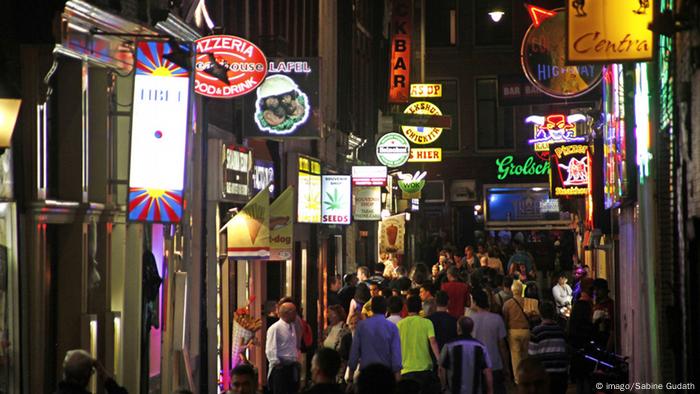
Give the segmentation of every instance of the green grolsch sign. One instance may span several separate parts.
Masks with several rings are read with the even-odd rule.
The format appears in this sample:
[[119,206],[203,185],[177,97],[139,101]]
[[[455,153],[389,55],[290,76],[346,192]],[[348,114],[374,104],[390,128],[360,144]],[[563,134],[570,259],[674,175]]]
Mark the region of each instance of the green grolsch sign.
[[548,175],[550,168],[550,164],[546,161],[537,160],[532,156],[528,157],[523,163],[515,163],[515,158],[511,155],[510,155],[495,160],[498,171],[497,180],[505,180],[510,177],[527,176]]

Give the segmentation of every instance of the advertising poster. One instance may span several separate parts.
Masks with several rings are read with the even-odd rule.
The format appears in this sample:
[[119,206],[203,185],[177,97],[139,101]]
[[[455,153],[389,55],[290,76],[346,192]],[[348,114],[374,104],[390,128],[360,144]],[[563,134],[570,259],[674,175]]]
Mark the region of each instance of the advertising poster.
[[279,138],[320,138],[319,103],[319,63],[318,58],[269,58],[267,77],[246,102],[246,123],[243,134],[248,137]]
[[[179,223],[182,217],[188,113],[190,79],[188,71],[164,59],[163,55],[171,51],[169,44],[164,42],[141,41],[137,45],[133,96],[128,203],[128,220],[146,222]],[[168,114],[168,116],[154,116],[154,114]]]
[[270,233],[269,229],[270,215],[269,191],[265,188],[249,201],[242,210],[227,223],[227,251],[229,257],[240,260],[245,259],[257,260],[262,259],[267,260],[270,255]]
[[390,216],[380,222],[379,230],[380,248],[380,253],[387,253],[404,254],[405,217],[405,213],[396,215]]
[[287,260],[292,258],[293,248],[293,228],[294,200],[294,187],[290,185],[270,206],[270,260]]
[[351,185],[351,175],[324,175],[322,178],[322,224],[351,224],[351,205],[352,200]]
[[224,177],[223,199],[230,201],[247,201],[250,195],[250,176],[252,160],[251,159],[251,153],[249,149],[245,147],[234,145],[223,145],[224,162],[223,171]]
[[588,194],[590,170],[589,166],[591,159],[589,155],[589,149],[588,145],[582,144],[557,144],[555,145],[550,145],[550,193],[552,197],[583,196]]
[[381,219],[381,187],[353,187],[353,219],[357,221],[377,221]]
[[387,186],[387,177],[388,171],[386,166],[352,166],[352,184],[356,186]]
[[265,187],[269,187],[270,193],[273,198],[275,196],[274,177],[274,163],[270,161],[254,159],[252,180],[253,186],[253,191],[257,193]]

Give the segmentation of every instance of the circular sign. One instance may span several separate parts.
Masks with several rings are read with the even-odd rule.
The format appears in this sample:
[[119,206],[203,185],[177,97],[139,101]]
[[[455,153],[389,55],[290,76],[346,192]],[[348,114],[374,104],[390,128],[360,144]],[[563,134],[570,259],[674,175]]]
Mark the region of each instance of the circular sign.
[[[442,128],[428,127],[405,126],[401,126],[403,134],[412,142],[416,144],[428,144],[433,142],[439,138],[443,130]],[[411,104],[404,110],[404,114],[431,115],[442,115],[442,113],[438,107],[432,103],[425,101],[419,101]]]
[[566,15],[563,8],[553,10],[556,14],[541,21],[540,26],[531,25],[523,38],[521,49],[521,64],[527,78],[537,89],[550,96],[561,99],[566,99],[580,96],[593,90],[600,81],[602,76],[602,66],[597,64],[566,65]]
[[204,37],[195,41],[196,45],[195,84],[195,92],[201,95],[217,98],[231,98],[244,95],[254,90],[264,79],[267,73],[267,60],[264,54],[257,46],[246,40],[238,37],[226,35],[217,35]]
[[410,143],[403,135],[396,133],[389,133],[382,136],[377,143],[376,153],[379,161],[384,165],[388,167],[398,167],[406,163],[409,157],[410,151]]

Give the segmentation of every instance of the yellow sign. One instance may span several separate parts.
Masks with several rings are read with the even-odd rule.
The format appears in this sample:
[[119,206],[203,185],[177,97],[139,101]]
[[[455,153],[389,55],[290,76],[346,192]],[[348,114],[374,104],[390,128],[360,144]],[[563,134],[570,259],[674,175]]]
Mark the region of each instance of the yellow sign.
[[591,1],[567,0],[567,58],[569,62],[606,63],[653,60],[653,33],[647,26],[652,22],[655,4],[653,0],[641,1]]
[[227,246],[228,256],[235,259],[268,259],[270,255],[270,236],[269,227],[270,215],[269,192],[269,188],[264,188],[252,199],[246,205],[243,209],[226,224],[227,232]]
[[[412,142],[419,145],[430,144],[439,138],[443,130],[443,128],[406,126],[401,126],[403,134]],[[411,104],[404,110],[404,114],[429,115],[442,115],[441,110],[435,105],[426,101],[419,101]]]
[[428,97],[442,97],[442,85],[437,83],[432,84],[410,84],[410,97],[417,97],[421,98]]
[[442,162],[442,148],[411,148],[408,162]]
[[270,206],[270,260],[287,260],[292,258],[293,244],[293,232],[294,190],[293,186],[289,186]]

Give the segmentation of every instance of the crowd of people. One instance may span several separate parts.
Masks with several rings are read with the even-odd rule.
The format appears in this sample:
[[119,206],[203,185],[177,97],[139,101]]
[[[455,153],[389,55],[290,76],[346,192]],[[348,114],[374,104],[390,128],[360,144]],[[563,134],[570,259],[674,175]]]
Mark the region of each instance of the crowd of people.
[[[568,285],[569,273],[563,272],[553,276],[551,290],[539,291],[536,280],[539,273],[532,256],[522,244],[516,244],[510,257],[479,245],[466,247],[462,257],[443,249],[434,265],[416,264],[409,269],[396,257],[382,256],[382,261],[370,267],[361,265],[355,273],[332,277],[329,288],[326,327],[321,338],[314,339],[310,327],[301,317],[298,303],[287,297],[277,304],[278,320],[267,329],[265,354],[269,364],[265,390],[271,394],[312,393],[356,393],[360,394],[419,393],[565,393],[570,384],[575,384],[577,393],[592,393],[591,368],[582,357],[577,357],[578,351],[592,345],[612,350],[614,304],[610,298],[606,279],[590,279],[587,267],[578,265],[572,272],[574,287]],[[245,362],[232,371],[231,393],[257,393],[257,369]],[[303,381],[300,354],[316,348],[307,377],[311,382]],[[83,383],[93,373],[95,364],[90,364],[88,375],[80,375]],[[83,352],[71,355],[87,366]]]

